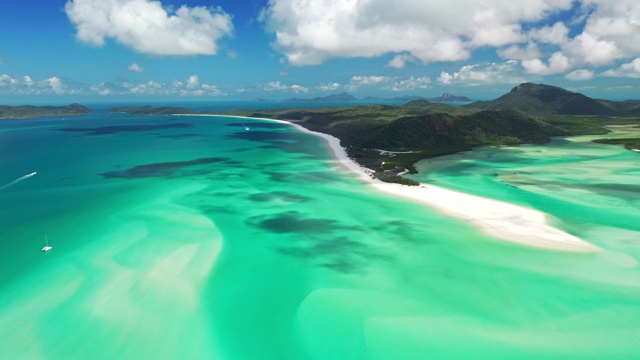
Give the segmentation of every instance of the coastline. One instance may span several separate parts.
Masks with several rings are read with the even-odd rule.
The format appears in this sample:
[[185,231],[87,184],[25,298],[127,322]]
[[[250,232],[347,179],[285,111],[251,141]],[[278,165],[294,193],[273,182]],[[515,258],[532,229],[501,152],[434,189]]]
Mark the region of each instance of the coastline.
[[194,114],[175,114],[181,116],[201,116],[230,117],[251,120],[260,120],[276,122],[290,125],[299,131],[321,137],[326,141],[337,163],[346,169],[358,175],[361,179],[380,191],[404,198],[433,207],[450,216],[467,221],[478,227],[487,234],[499,239],[538,248],[575,252],[592,252],[601,251],[598,247],[547,224],[545,213],[524,207],[500,201],[455,191],[424,183],[419,186],[410,186],[392,183],[386,183],[371,177],[368,170],[349,158],[344,148],[340,146],[340,140],[330,135],[310,130],[298,124],[282,120],[238,116]]

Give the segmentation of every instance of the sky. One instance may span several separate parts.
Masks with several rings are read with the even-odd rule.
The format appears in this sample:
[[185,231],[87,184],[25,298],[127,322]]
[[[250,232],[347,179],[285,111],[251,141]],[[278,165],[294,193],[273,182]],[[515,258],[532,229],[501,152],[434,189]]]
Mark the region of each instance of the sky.
[[640,0],[437,0],[8,0],[0,1],[0,104],[95,102],[274,100],[320,97],[345,91],[359,98],[367,96],[389,97],[415,95],[434,97],[447,92],[480,100],[496,98],[522,82],[542,83],[561,87],[593,97],[618,100],[640,98]]

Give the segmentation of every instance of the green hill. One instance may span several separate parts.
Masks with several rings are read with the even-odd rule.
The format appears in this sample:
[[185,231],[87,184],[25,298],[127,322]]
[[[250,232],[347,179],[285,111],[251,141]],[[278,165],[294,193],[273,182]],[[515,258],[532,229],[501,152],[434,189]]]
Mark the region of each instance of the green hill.
[[551,115],[555,114],[572,115],[619,115],[620,111],[628,106],[618,105],[610,101],[593,99],[579,93],[575,93],[558,87],[541,84],[524,83],[515,87],[508,93],[492,101],[480,101],[463,106],[470,109],[486,110],[511,109],[516,109],[530,115]]
[[0,119],[22,119],[39,117],[60,116],[72,116],[92,113],[92,110],[80,104],[75,103],[65,106],[35,106],[31,105],[13,106],[0,106]]
[[470,146],[533,143],[544,143],[548,141],[550,136],[569,135],[566,131],[530,117],[513,110],[486,110],[469,115],[455,116],[445,114],[431,114],[398,119],[381,128],[359,145],[366,147],[372,147],[384,149],[427,149],[452,146]]

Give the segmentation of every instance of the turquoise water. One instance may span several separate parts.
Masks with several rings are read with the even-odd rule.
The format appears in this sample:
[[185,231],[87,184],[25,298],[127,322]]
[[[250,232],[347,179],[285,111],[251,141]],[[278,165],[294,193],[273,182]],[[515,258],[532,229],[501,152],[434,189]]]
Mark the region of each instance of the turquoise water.
[[[551,212],[557,225],[592,241],[605,250],[596,254],[575,254],[534,249],[490,238],[463,221],[446,217],[433,209],[376,192],[353,175],[336,166],[323,140],[277,123],[219,117],[141,117],[100,113],[83,117],[0,122],[0,187],[36,170],[38,174],[0,190],[0,339],[0,358],[182,359],[187,358],[261,359],[414,359],[418,358],[499,359],[630,359],[638,357],[640,281],[636,198],[627,195],[634,192],[634,153],[614,146],[602,147],[585,143],[585,161],[611,150],[607,170],[585,165],[594,180],[584,182],[596,200],[585,194],[577,204],[545,193],[545,181],[559,187],[565,177],[555,174],[505,186],[527,188],[534,201],[523,195],[512,200]],[[444,167],[423,174],[442,185],[501,198],[501,190],[473,179],[473,172],[458,176]],[[561,167],[570,173],[586,172],[578,160]],[[587,217],[570,215],[585,203],[592,203]],[[537,148],[549,152],[547,159],[551,163],[556,146]],[[46,235],[54,250],[41,253]],[[532,156],[520,153],[518,159],[525,166]],[[468,166],[478,165],[472,152]]]

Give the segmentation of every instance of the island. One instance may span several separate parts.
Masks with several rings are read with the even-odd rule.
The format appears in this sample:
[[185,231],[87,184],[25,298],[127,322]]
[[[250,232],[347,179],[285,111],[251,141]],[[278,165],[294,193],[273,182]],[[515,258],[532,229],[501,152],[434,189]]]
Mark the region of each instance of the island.
[[31,105],[13,106],[6,106],[0,105],[0,119],[24,119],[40,117],[61,116],[72,116],[88,114],[92,113],[92,110],[81,104],[74,103],[66,106],[35,106]]
[[[180,114],[227,115],[284,120],[301,126],[309,130],[327,134],[337,138],[349,157],[360,165],[371,170],[371,175],[383,181],[411,185],[420,185],[415,181],[401,176],[407,173],[415,173],[414,163],[423,159],[469,150],[481,146],[513,146],[521,144],[542,144],[550,141],[551,137],[592,134],[605,134],[609,132],[604,126],[613,124],[624,125],[640,123],[640,103],[632,101],[618,102],[592,99],[584,95],[549,85],[527,83],[514,87],[511,91],[495,100],[476,102],[461,106],[455,106],[423,100],[416,100],[397,106],[379,104],[343,107],[298,109],[235,110],[230,112],[194,111],[184,108],[155,108],[151,106],[116,108],[110,111],[137,114],[161,115]],[[626,144],[631,139],[614,140],[605,142]]]

